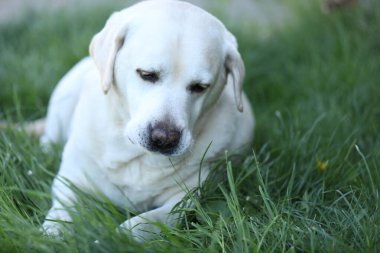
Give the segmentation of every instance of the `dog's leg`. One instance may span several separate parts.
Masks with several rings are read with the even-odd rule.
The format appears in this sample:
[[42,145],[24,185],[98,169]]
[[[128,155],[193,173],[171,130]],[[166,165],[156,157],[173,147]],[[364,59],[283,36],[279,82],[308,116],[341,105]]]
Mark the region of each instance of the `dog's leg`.
[[155,209],[146,212],[132,218],[126,221],[120,225],[120,231],[132,235],[136,241],[148,240],[156,234],[160,232],[160,228],[153,223],[158,222],[163,223],[169,226],[174,226],[179,218],[179,213],[170,213],[173,208],[183,197],[185,193],[179,193],[171,198],[161,206]]
[[11,128],[17,130],[25,131],[28,134],[37,137],[41,137],[44,132],[46,122],[46,118],[42,118],[37,120],[21,123],[11,123],[4,121],[0,121],[0,129],[4,129]]
[[52,189],[53,197],[53,201],[52,206],[48,213],[42,226],[42,232],[50,236],[59,237],[63,229],[63,223],[69,222],[73,221],[70,215],[70,208],[74,208],[74,205],[77,199],[75,194],[70,188],[67,182],[63,179],[57,177],[54,181]]
[[71,222],[72,220],[70,215],[67,209],[66,204],[67,203],[63,204],[56,200],[55,201],[54,199],[52,208],[50,209],[42,226],[42,232],[50,236],[59,237],[63,229],[62,223],[67,222]]

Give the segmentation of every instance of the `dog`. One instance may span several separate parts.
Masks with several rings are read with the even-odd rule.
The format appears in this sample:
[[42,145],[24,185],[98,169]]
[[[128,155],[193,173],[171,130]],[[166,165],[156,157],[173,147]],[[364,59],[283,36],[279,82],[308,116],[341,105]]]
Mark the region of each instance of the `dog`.
[[[150,233],[156,233],[160,231],[152,222],[160,222],[171,226],[176,224],[177,216],[169,212],[186,194],[185,190],[199,186],[207,178],[211,161],[225,155],[226,149],[235,152],[249,149],[253,136],[254,118],[251,106],[242,89],[245,67],[237,48],[237,40],[218,19],[202,9],[186,2],[173,0],[146,0],[112,14],[101,31],[94,36],[90,44],[90,56],[82,60],[65,75],[54,90],[49,103],[45,131],[40,142],[45,146],[60,142],[65,143],[60,168],[52,186],[52,205],[41,228],[47,235],[58,235],[62,232],[61,221],[72,221],[70,214],[78,198],[71,185],[95,196],[104,196],[116,205],[140,214],[123,222],[118,228],[137,238],[148,238]],[[203,157],[203,168],[199,168]]]

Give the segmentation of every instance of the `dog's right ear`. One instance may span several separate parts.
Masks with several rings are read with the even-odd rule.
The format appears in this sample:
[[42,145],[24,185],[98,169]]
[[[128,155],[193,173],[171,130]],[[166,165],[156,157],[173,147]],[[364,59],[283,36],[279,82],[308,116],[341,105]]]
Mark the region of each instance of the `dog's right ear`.
[[101,82],[102,88],[105,94],[109,91],[112,86],[114,82],[114,68],[117,54],[119,50],[122,46],[124,42],[126,36],[129,19],[122,10],[121,12],[117,12],[113,13],[106,23],[105,27],[98,33],[94,36],[90,44],[90,49],[89,47],[90,54],[94,61],[100,73],[101,78]]
[[227,50],[225,62],[225,67],[227,71],[228,76],[227,77],[227,82],[232,83],[234,87],[234,92],[235,100],[238,111],[243,112],[243,102],[242,98],[243,90],[243,84],[245,73],[245,68],[244,63],[239,52],[238,51],[238,47],[236,39],[234,35],[228,31],[226,31],[226,39],[225,39],[227,46]]

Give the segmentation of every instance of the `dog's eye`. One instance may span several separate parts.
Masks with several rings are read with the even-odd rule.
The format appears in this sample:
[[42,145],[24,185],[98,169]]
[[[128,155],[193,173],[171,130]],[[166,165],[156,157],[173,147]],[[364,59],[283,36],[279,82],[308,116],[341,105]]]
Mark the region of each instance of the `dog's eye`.
[[143,80],[146,81],[153,83],[157,82],[159,79],[159,74],[157,72],[151,71],[146,71],[139,69],[136,70],[136,71]]
[[191,93],[195,93],[199,94],[204,92],[211,86],[207,84],[194,83],[196,84],[193,84],[189,86],[188,85],[188,89]]

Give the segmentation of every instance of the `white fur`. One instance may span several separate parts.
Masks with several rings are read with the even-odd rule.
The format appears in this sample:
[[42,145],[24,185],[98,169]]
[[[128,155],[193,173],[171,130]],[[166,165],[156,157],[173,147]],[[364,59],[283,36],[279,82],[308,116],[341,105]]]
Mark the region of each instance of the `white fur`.
[[[120,227],[128,230],[135,236],[149,237],[143,230],[158,231],[152,224],[144,224],[148,221],[159,221],[173,226],[176,218],[168,214],[174,205],[179,202],[185,193],[183,189],[198,186],[199,163],[207,147],[211,144],[205,158],[207,162],[223,155],[226,150],[233,152],[249,147],[253,135],[254,121],[249,102],[241,91],[244,74],[244,66],[237,49],[236,40],[217,19],[201,9],[182,1],[155,0],[142,2],[112,15],[103,30],[94,37],[90,47],[91,58],[86,58],[77,64],[59,83],[53,94],[49,105],[46,130],[41,140],[45,144],[62,141],[66,142],[63,153],[61,166],[52,186],[53,204],[42,227],[49,234],[58,234],[61,228],[55,220],[71,221],[68,209],[77,201],[75,194],[68,185],[67,181],[90,193],[105,196],[117,205],[142,213],[124,222]],[[182,130],[181,139],[172,154],[166,155],[148,151],[146,131],[150,124],[168,119]],[[160,73],[160,80],[153,84],[142,80],[135,69],[154,70]],[[210,88],[202,94],[192,94],[187,87],[194,82],[209,84]],[[207,167],[202,169],[201,181],[206,178],[208,171]]]

